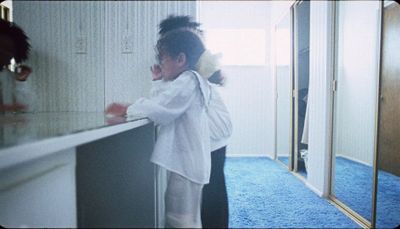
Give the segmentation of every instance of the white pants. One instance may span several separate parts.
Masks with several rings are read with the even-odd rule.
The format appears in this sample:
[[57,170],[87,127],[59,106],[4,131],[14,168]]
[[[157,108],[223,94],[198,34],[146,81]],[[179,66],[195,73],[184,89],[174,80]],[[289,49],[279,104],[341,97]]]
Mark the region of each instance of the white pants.
[[165,195],[165,207],[166,227],[183,228],[202,228],[201,217],[201,201],[203,184],[195,183],[178,174],[172,172],[168,172],[168,182],[167,189]]

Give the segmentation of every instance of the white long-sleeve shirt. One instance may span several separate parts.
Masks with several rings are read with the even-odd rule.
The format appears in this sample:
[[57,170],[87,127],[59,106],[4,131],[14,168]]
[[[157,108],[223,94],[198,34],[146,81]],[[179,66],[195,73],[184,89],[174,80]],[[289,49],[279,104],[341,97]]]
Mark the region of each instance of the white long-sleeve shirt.
[[[211,151],[214,151],[222,147],[227,145],[228,140],[232,133],[232,125],[229,113],[224,103],[215,86],[209,83],[208,83],[210,91],[210,98],[209,105],[207,111],[208,121],[210,129],[210,143]],[[158,80],[153,82],[152,88],[149,95],[153,97],[156,96],[168,87],[168,85],[171,81]]]
[[192,71],[185,71],[176,79],[169,82],[167,86],[155,96],[149,99],[141,98],[128,107],[127,114],[132,115],[142,114],[146,116],[160,126],[157,140],[155,146],[151,159],[152,162],[168,170],[181,175],[194,182],[201,184],[205,184],[209,183],[210,172],[211,168],[210,145],[210,133],[206,111],[209,102],[210,92],[207,82],[200,76],[196,73]]
[[211,85],[210,87],[211,91],[210,96],[210,102],[208,108],[207,113],[209,120],[210,134],[210,138],[211,150],[214,151],[222,147],[227,145],[227,142],[232,133],[232,125],[229,113],[221,97],[215,87],[215,86]]

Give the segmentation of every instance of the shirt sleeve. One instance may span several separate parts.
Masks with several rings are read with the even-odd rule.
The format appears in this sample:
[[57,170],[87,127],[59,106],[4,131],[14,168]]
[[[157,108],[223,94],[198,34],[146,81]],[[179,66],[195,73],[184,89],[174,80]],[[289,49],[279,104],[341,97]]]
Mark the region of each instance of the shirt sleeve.
[[149,99],[145,98],[141,98],[127,108],[127,115],[143,115],[149,118],[157,124],[161,125],[165,125],[173,121],[184,113],[190,106],[192,102],[195,97],[198,84],[196,80],[195,75],[188,72],[183,72],[178,78],[171,82],[169,84],[164,90],[155,96]]
[[168,84],[169,83],[163,80],[154,80],[156,81],[152,81],[152,86],[150,92],[150,97],[154,97],[161,93],[166,88]]
[[218,140],[231,136],[232,132],[232,125],[229,113],[221,97],[213,85],[211,88],[211,98],[207,114],[208,114],[211,139]]

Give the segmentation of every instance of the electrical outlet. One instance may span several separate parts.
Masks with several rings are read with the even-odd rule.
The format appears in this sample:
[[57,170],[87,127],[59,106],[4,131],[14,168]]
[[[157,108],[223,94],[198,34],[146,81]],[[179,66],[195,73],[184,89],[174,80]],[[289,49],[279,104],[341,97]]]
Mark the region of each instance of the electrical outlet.
[[124,53],[132,53],[133,51],[133,43],[131,37],[132,36],[124,35],[121,40],[122,44],[121,42],[121,52]]
[[86,54],[87,52],[87,41],[86,37],[80,36],[81,37],[77,37],[75,41],[75,53],[82,54]]

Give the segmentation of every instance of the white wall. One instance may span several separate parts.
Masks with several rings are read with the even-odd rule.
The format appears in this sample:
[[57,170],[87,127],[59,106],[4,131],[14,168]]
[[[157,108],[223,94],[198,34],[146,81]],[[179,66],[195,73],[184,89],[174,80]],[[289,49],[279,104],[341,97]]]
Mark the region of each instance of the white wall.
[[[279,83],[281,82],[277,80],[277,76],[282,74],[286,75],[290,73],[289,69],[281,68],[282,67],[275,68],[276,62],[276,55],[280,51],[276,49],[277,43],[275,31],[276,25],[280,23],[286,15],[290,15],[290,8],[294,1],[271,1],[270,19],[271,23],[270,31],[271,31],[271,63],[270,73],[272,78],[273,90],[273,113],[274,132],[273,136],[274,144],[273,151],[280,155],[287,154],[289,151],[290,143],[289,121],[284,122],[280,125],[278,122],[278,116],[284,120],[288,120],[288,118],[282,118],[280,108],[276,103],[278,90],[279,85],[284,86],[285,82]],[[290,91],[290,86],[287,81],[289,79],[286,79],[286,86]],[[275,117],[275,111],[279,113]],[[287,115],[287,109],[286,111],[282,111]],[[282,129],[285,132],[281,133]],[[275,128],[277,132],[275,135]],[[284,94],[287,96],[288,94]]]
[[[200,1],[199,19],[206,33],[208,29],[264,29],[267,35],[266,44],[266,49],[267,59],[264,66],[223,66],[222,69],[228,78],[226,86],[220,89],[221,94],[231,115],[233,124],[233,134],[229,142],[227,151],[228,155],[236,155],[240,154],[245,155],[264,155],[273,156],[274,138],[274,85],[271,73],[270,29],[270,22],[271,4],[267,1],[258,1],[254,2],[246,1]],[[248,42],[252,42],[250,36]]]
[[[188,1],[48,1],[14,1],[14,21],[22,27],[31,39],[32,55],[27,63],[32,66],[33,72],[27,84],[31,87],[34,99],[33,104],[36,111],[103,111],[106,105],[113,101],[134,102],[138,97],[147,95],[150,88],[150,79],[149,68],[154,61],[154,47],[157,36],[157,24],[169,14],[173,13],[186,14],[196,17],[196,3]],[[122,37],[126,31],[132,46],[132,53],[122,53]],[[86,44],[86,53],[77,53],[76,43],[82,36]]]
[[310,76],[309,95],[308,102],[310,107],[309,114],[309,149],[308,160],[309,166],[307,180],[307,184],[313,191],[322,196],[327,196],[329,192],[330,152],[331,139],[332,97],[333,63],[333,6],[334,2],[328,1],[312,1],[310,8]]

